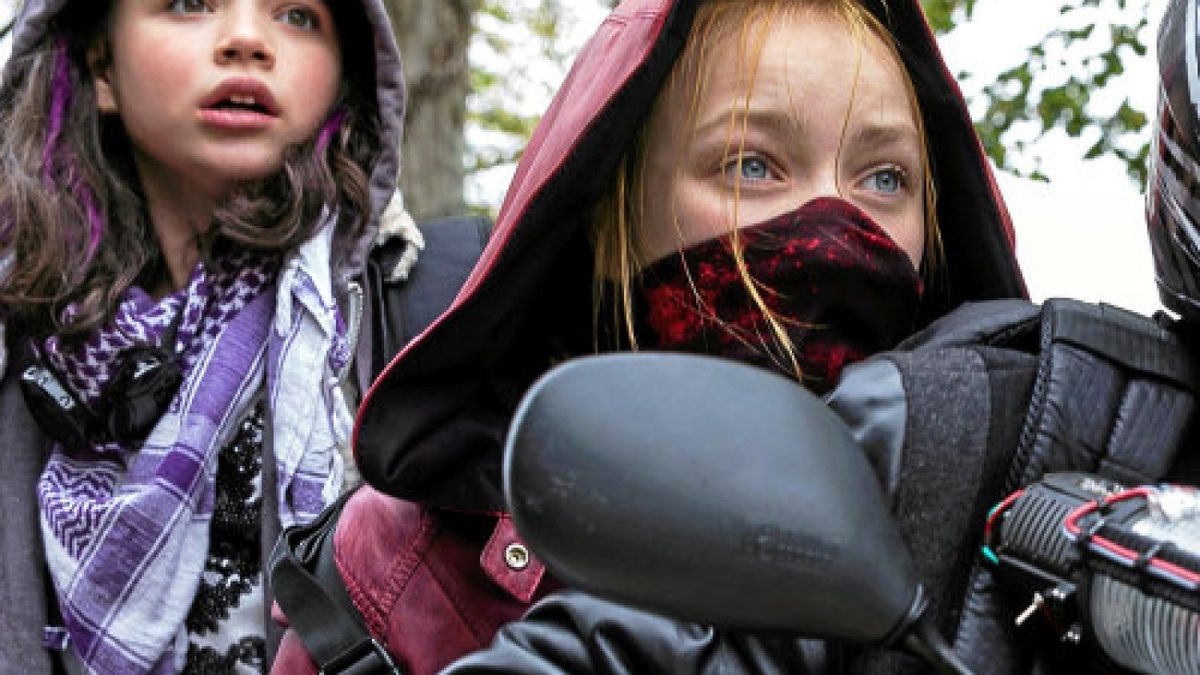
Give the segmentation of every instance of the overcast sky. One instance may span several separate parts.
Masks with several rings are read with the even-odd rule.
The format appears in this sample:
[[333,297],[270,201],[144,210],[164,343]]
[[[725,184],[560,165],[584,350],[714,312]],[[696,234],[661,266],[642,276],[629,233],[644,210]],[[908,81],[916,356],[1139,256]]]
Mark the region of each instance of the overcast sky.
[[[1074,141],[1056,133],[1039,142],[1045,170],[1052,180],[1049,184],[1030,182],[1002,172],[998,178],[1018,231],[1018,253],[1034,299],[1057,295],[1104,301],[1148,313],[1159,307],[1144,217],[1144,198],[1125,174],[1123,163],[1110,157],[1087,162],[1081,159],[1091,141]],[[1027,47],[1064,20],[1057,11],[1061,3],[1048,0],[979,0],[974,20],[942,39],[942,48],[952,72],[970,71],[978,74],[962,84],[966,94],[971,95],[1003,69],[1021,63]],[[1124,50],[1125,74],[1096,101],[1112,110],[1125,98],[1152,117],[1158,91],[1155,52],[1157,28],[1167,0],[1132,1],[1124,12],[1115,9],[1116,2],[1105,2],[1106,10],[1093,10],[1076,21],[1089,17],[1101,21],[1100,35],[1109,21],[1147,16],[1150,24],[1141,37],[1149,49],[1145,58]],[[1146,129],[1141,140],[1150,137]]]

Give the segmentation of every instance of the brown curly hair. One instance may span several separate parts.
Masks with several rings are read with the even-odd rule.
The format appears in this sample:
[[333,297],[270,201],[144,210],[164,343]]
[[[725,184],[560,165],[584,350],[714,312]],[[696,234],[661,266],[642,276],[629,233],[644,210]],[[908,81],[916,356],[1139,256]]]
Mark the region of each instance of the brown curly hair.
[[[12,255],[12,270],[0,283],[0,307],[6,320],[14,321],[31,334],[57,334],[68,340],[84,336],[109,319],[122,293],[134,283],[150,286],[166,272],[131,156],[130,144],[118,120],[99,114],[88,61],[89,50],[106,51],[109,19],[114,0],[69,3],[38,47],[10,61],[0,96],[0,206],[0,259]],[[336,210],[339,230],[353,236],[363,229],[370,215],[369,177],[380,152],[373,54],[360,36],[372,34],[359,3],[331,3],[343,53],[343,82],[327,128],[332,132],[285,150],[282,169],[265,179],[237,185],[215,212],[201,252],[220,240],[255,249],[285,252],[298,246],[314,234],[324,208]],[[76,306],[64,322],[64,308]]]

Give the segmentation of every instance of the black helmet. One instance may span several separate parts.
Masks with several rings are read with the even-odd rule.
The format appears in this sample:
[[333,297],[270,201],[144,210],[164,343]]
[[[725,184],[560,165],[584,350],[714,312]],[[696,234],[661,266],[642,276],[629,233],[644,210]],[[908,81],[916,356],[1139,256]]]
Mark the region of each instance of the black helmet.
[[1162,22],[1158,38],[1158,54],[1160,81],[1158,111],[1153,128],[1147,204],[1147,220],[1160,294],[1166,306],[1178,312],[1187,322],[1200,323],[1200,35],[1197,24],[1198,0],[1171,0]]

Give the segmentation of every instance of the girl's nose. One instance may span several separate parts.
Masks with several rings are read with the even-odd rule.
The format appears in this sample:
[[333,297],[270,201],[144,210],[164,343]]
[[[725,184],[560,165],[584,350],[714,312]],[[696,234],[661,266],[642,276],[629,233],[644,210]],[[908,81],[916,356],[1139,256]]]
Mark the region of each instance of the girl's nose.
[[259,23],[259,18],[241,13],[233,13],[227,20],[223,34],[216,44],[214,57],[217,63],[222,65],[239,64],[257,64],[268,68],[274,65],[275,53],[265,37],[265,29]]
[[804,180],[797,182],[793,198],[797,206],[803,205],[815,199],[823,197],[842,197],[842,188],[835,163],[831,162],[829,166],[823,166],[806,176]]

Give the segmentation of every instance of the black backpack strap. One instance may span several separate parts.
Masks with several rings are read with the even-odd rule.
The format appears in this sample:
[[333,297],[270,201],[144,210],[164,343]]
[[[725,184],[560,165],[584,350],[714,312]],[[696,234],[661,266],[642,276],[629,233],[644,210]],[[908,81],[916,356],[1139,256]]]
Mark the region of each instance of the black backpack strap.
[[350,492],[328,507],[310,524],[285,528],[272,553],[270,562],[272,585],[276,601],[287,616],[290,626],[298,635],[321,673],[372,674],[400,672],[385,649],[371,636],[346,591],[333,557],[333,537],[338,519]]
[[490,235],[491,221],[484,217],[454,217],[434,220],[419,225],[426,245],[406,281],[390,281],[387,276],[409,244],[399,238],[386,242],[373,250],[368,263],[369,285],[373,290],[371,299],[374,335],[373,376],[377,376],[402,347],[426,328],[451,304],[479,258]]
[[[1098,473],[1129,486],[1162,481],[1188,441],[1196,411],[1200,368],[1185,339],[1153,320],[1115,307],[1054,298],[1045,303],[1042,314],[1038,369],[1016,451],[1005,480],[1004,494],[1039,480],[1048,471],[1077,471]],[[976,561],[955,638],[955,649],[979,674],[1029,672],[1033,651],[1026,638],[1018,636],[1011,617],[1022,608],[1011,606],[1011,598],[990,567]]]
[[[349,493],[325,509],[313,522],[284,530],[270,558],[271,579],[276,601],[322,674],[370,675],[402,673],[383,646],[372,637],[348,594],[334,560],[333,540],[336,526]],[[490,233],[490,221],[480,216],[434,220],[420,226],[426,245],[406,281],[392,281],[387,277],[409,244],[397,238],[374,248],[368,262],[373,341],[373,368],[375,377],[407,342],[424,330],[450,305],[481,254]]]
[[1048,300],[1043,309],[1041,363],[1009,483],[1014,488],[1033,482],[1049,471],[1094,471],[1121,483],[1135,485],[1159,481],[1166,475],[1186,437],[1196,412],[1200,366],[1182,338],[1152,320],[1116,307],[1059,299]]
[[[1113,307],[1053,299],[1041,307],[1018,301],[997,301],[965,306],[939,320],[892,352],[847,369],[829,403],[844,416],[872,458],[892,496],[902,532],[913,549],[917,570],[932,588],[934,617],[955,637],[956,650],[979,674],[1029,672],[1025,662],[1032,654],[1016,636],[1006,594],[988,567],[979,564],[972,545],[989,508],[1005,495],[1050,471],[1073,470],[1099,473],[1129,485],[1161,481],[1187,441],[1196,406],[1200,368],[1183,338],[1151,319]],[[883,657],[855,654],[849,672],[896,672]]]

